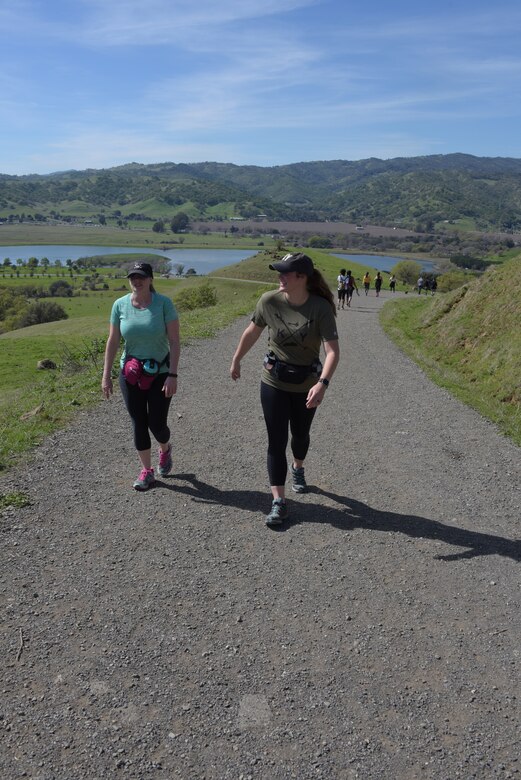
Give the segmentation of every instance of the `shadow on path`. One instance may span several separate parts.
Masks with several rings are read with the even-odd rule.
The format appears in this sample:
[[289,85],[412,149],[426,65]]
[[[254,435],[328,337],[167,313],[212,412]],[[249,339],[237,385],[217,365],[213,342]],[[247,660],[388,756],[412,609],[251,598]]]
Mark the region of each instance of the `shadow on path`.
[[[290,521],[274,530],[285,532],[292,526],[307,523],[327,523],[345,532],[359,528],[394,534],[399,533],[413,538],[434,540],[465,549],[452,554],[435,556],[437,560],[454,561],[487,555],[498,555],[510,558],[517,562],[521,561],[521,541],[447,525],[440,522],[421,517],[377,510],[353,499],[311,486],[308,495],[323,496],[339,505],[335,507],[303,501],[299,504],[297,517],[296,503],[292,501]],[[197,479],[196,474],[171,474],[167,482],[158,481],[157,485],[191,497],[194,501],[232,507],[262,513],[268,512],[269,496],[266,492],[251,490],[224,490]],[[181,485],[170,483],[173,478],[190,484]]]

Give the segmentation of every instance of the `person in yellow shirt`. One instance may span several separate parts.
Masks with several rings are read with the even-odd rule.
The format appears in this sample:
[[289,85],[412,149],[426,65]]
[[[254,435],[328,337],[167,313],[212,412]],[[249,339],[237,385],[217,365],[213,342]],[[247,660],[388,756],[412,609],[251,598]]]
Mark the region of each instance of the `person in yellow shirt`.
[[363,278],[363,283],[366,296],[367,296],[370,288],[371,281],[371,277],[368,271],[366,273]]

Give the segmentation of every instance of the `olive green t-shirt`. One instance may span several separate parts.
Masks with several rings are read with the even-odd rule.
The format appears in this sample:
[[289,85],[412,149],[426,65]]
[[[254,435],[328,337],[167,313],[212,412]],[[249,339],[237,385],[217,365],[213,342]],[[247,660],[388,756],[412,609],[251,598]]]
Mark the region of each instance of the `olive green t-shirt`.
[[[251,320],[260,328],[268,327],[269,337],[269,348],[281,361],[297,365],[310,365],[319,358],[322,342],[338,339],[335,315],[329,302],[317,295],[310,295],[307,301],[301,306],[294,306],[288,303],[283,292],[277,290],[265,293],[259,300]],[[295,392],[307,392],[318,378],[312,375],[301,384],[284,383],[272,376],[268,370],[264,368],[262,374],[262,381],[274,387]]]

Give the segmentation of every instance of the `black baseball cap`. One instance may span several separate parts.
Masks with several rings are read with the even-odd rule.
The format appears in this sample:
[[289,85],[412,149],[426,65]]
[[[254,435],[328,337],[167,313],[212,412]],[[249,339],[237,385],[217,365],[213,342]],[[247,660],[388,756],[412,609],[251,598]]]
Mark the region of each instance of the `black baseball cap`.
[[312,276],[314,269],[312,260],[306,255],[302,253],[297,253],[293,254],[289,253],[283,257],[280,261],[270,264],[269,269],[284,273],[295,272],[304,274],[308,276]]
[[138,262],[131,268],[127,274],[127,278],[133,275],[138,275],[140,276],[153,278],[153,271],[152,267],[149,263],[143,262]]

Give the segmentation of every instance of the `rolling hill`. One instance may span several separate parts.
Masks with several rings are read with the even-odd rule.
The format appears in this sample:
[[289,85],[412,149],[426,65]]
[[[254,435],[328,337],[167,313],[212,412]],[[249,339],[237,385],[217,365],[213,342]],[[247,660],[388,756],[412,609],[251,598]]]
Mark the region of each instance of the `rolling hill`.
[[211,162],[189,164],[163,163],[148,165],[133,163],[109,169],[59,172],[47,175],[9,176],[0,174],[0,216],[5,219],[28,217],[38,219],[121,214],[148,219],[172,216],[182,209],[192,218],[207,219],[235,216],[250,218],[262,214],[273,220],[335,220],[386,225],[429,231],[439,224],[462,221],[469,227],[484,231],[512,231],[521,229],[521,158],[481,158],[463,154],[452,154],[384,160],[373,158],[354,162],[343,160],[307,162],[273,167],[248,166]]

